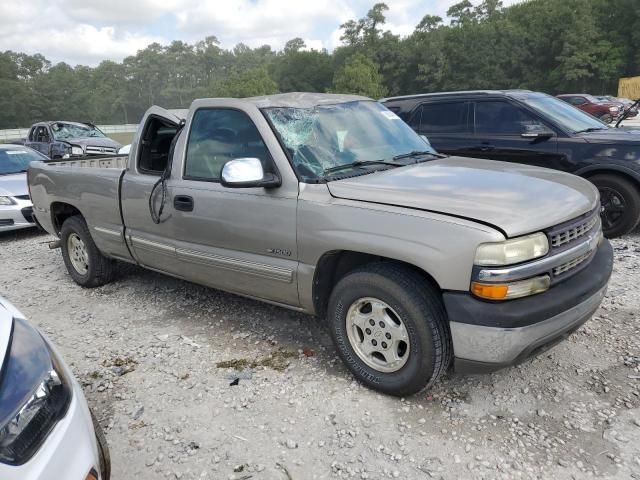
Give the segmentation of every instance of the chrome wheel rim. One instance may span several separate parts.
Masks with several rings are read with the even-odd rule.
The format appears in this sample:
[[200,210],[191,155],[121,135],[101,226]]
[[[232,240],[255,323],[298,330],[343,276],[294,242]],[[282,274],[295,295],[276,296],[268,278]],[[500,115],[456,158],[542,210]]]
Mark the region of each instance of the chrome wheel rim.
[[83,241],[76,233],[71,233],[67,240],[67,248],[70,260],[73,267],[79,274],[84,275],[88,272],[89,264],[88,254],[85,243]]
[[398,371],[405,365],[409,357],[410,349],[409,335],[403,320],[388,304],[378,299],[369,297],[359,299],[352,303],[347,313],[346,320],[347,335],[351,346],[359,358],[368,366],[380,372],[387,373]]

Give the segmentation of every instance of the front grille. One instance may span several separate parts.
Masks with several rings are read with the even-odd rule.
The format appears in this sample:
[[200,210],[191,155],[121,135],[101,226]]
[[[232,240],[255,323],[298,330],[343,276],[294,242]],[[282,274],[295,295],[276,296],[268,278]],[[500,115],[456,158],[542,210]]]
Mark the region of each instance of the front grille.
[[18,195],[14,196],[14,198],[22,200],[30,200],[30,195],[26,194],[27,195]]
[[103,147],[87,146],[86,149],[86,153],[89,154],[114,154],[116,153],[116,149],[112,147]]
[[557,277],[575,268],[590,257],[593,252],[588,252],[567,262],[553,269],[553,273],[555,277]]
[[588,233],[598,224],[599,218],[598,212],[596,212],[591,214],[588,218],[576,224],[572,224],[565,229],[560,231],[554,232],[551,235],[551,244],[552,248],[557,248],[576,240]]

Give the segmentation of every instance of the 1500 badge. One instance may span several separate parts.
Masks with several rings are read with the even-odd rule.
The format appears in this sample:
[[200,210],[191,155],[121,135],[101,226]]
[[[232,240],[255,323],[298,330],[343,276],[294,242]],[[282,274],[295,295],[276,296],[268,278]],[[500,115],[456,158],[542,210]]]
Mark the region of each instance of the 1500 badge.
[[291,256],[291,251],[286,249],[273,248],[269,248],[268,247],[267,252],[275,255],[286,256]]

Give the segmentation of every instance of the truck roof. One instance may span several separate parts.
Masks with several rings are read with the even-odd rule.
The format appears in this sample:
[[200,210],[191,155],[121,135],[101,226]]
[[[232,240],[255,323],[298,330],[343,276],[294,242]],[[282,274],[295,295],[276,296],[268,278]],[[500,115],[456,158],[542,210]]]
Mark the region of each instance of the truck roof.
[[479,90],[457,91],[441,92],[409,95],[384,98],[379,100],[381,102],[400,100],[405,100],[417,98],[432,98],[442,96],[475,96],[498,95],[502,95],[506,96],[518,94],[534,94],[538,93],[530,90],[522,89],[512,89],[508,90]]
[[253,103],[259,108],[279,107],[302,108],[311,108],[323,105],[328,105],[358,101],[372,101],[372,99],[363,96],[344,94],[315,93],[303,92],[291,92],[286,93],[245,98],[244,100]]

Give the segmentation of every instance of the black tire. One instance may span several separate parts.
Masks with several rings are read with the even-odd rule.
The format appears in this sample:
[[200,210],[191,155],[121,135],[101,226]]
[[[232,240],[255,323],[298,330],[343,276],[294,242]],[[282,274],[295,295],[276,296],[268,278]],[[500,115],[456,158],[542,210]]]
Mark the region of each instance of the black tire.
[[[66,219],[62,226],[60,235],[62,247],[62,254],[65,265],[70,275],[76,283],[83,287],[90,288],[98,287],[110,282],[113,279],[115,270],[115,262],[103,255],[98,249],[93,241],[86,223],[81,216],[73,216]],[[69,237],[75,234],[83,242],[86,249],[88,261],[88,267],[86,272],[79,271],[74,267],[69,249]]]
[[640,220],[640,191],[637,186],[627,179],[615,174],[597,174],[588,179],[599,189],[603,209],[601,213],[603,229],[604,235],[608,238],[615,238],[631,232],[638,224]]
[[[414,271],[401,265],[382,263],[373,263],[357,269],[343,277],[335,286],[330,297],[328,309],[328,321],[331,334],[340,356],[348,368],[361,383],[377,391],[397,396],[408,396],[429,387],[447,370],[452,358],[452,347],[447,315],[439,292]],[[372,297],[383,301],[400,317],[405,325],[409,340],[408,357],[405,364],[398,370],[390,373],[377,370],[368,365],[358,355],[351,344],[347,330],[347,314],[351,305],[365,297]]]
[[100,476],[101,480],[110,480],[111,466],[110,452],[106,438],[102,429],[93,412],[91,410],[91,417],[98,447]]

